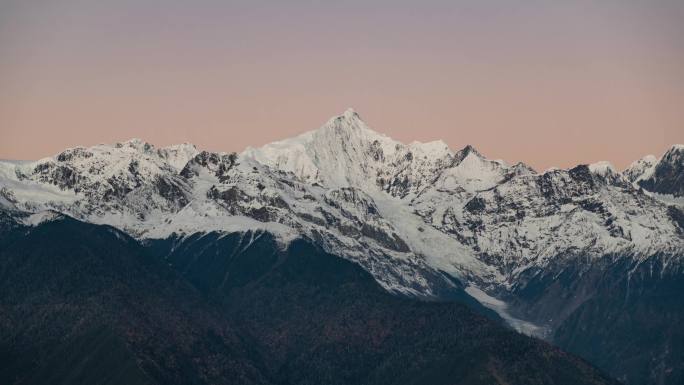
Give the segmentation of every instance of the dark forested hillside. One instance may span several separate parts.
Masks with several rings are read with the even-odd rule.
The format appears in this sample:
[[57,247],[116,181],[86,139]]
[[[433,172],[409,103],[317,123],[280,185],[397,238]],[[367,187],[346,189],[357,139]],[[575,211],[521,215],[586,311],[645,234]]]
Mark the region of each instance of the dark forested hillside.
[[566,349],[582,356],[629,384],[684,384],[684,306],[684,272],[680,267],[676,269],[665,269],[663,265],[665,261],[657,255],[640,264],[618,264],[604,273],[594,296],[583,304],[559,326],[554,335],[554,342]]
[[133,239],[108,226],[95,226],[68,219],[64,219],[32,228],[17,228],[12,232],[3,234],[4,239],[0,251],[0,384],[157,384],[228,383],[260,384],[269,382],[256,356],[219,313],[211,308],[199,293],[160,261],[151,256]]
[[603,384],[614,383],[587,363],[545,343],[518,334],[458,303],[432,303],[397,297],[384,292],[367,272],[350,262],[325,253],[303,240],[293,242],[283,251],[268,233],[195,237],[196,247],[170,240],[145,246],[111,227],[86,224],[67,218],[32,227],[4,226],[0,248],[0,384],[18,384],[426,384]]

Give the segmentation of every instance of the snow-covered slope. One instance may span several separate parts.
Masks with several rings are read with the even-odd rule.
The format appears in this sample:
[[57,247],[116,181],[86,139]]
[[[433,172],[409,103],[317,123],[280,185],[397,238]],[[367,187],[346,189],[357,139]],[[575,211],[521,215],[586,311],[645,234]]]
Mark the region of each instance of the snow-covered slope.
[[653,155],[648,155],[632,163],[628,168],[623,171],[623,175],[632,183],[636,183],[642,180],[649,179],[652,175],[655,167],[659,160]]
[[248,148],[240,156],[244,158],[249,158],[273,168],[292,173],[297,178],[308,183],[316,183],[330,188],[352,186],[366,190],[376,190],[378,186],[395,196],[408,193],[404,187],[410,184],[413,188],[418,189],[433,177],[438,169],[453,162],[453,154],[446,144],[440,141],[422,144],[418,142],[405,145],[370,129],[355,111],[349,109],[344,114],[331,119],[319,129],[307,132],[294,138],[272,143],[259,148]]
[[672,146],[659,160],[654,157],[647,157],[631,165],[624,173],[628,177],[639,186],[649,191],[660,194],[669,195],[676,197],[684,197],[684,145],[679,144]]
[[607,162],[539,173],[522,163],[511,165],[487,158],[470,146],[454,152],[443,141],[404,144],[371,130],[352,109],[315,130],[239,154],[205,152],[187,144],[158,149],[140,140],[70,150],[35,162],[0,162],[0,206],[33,214],[52,209],[90,222],[111,224],[139,238],[157,238],[213,231],[232,232],[258,228],[274,233],[285,243],[299,235],[314,239],[329,251],[361,263],[388,289],[411,294],[436,296],[456,284],[449,276],[492,293],[512,288],[522,273],[579,255],[591,258],[618,254],[639,261],[657,253],[678,262],[684,254],[682,210],[639,189],[654,186],[677,194],[682,174],[682,146],[675,146],[660,159],[645,157],[620,174]]

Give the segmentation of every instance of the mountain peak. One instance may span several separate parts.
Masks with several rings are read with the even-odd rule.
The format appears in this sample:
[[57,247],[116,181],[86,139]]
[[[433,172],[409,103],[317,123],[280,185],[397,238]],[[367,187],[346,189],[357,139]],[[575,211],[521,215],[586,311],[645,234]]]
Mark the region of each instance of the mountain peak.
[[370,130],[370,129],[361,118],[359,114],[352,108],[349,108],[340,115],[335,116],[328,120],[325,125],[322,126],[322,129],[331,129],[329,128],[340,130],[356,130],[361,129]]
[[194,144],[188,143],[184,143],[182,144],[169,146],[158,149],[157,154],[164,159],[173,167],[178,170],[182,170],[189,160],[199,153],[198,148]]
[[643,158],[636,162],[642,161],[648,163],[655,163],[659,160],[658,159],[655,155],[651,154],[644,156]]
[[460,150],[456,153],[456,157],[460,162],[471,154],[479,158],[484,159],[484,156],[471,145],[469,144],[462,149]]
[[167,150],[198,150],[196,145],[193,144],[188,142],[183,142],[185,143],[170,145],[162,148],[160,149]]
[[675,155],[679,156],[684,155],[684,145],[680,144],[676,144],[666,151],[662,158],[662,159],[667,160],[672,160]]
[[481,157],[483,157],[483,155],[473,146],[469,144],[463,148],[463,151],[466,155],[472,153]]
[[115,145],[116,148],[132,148],[137,150],[148,151],[152,150],[154,147],[153,145],[141,139],[137,138],[133,138],[126,141],[117,143]]
[[684,145],[679,144],[675,144],[665,153],[655,165],[650,168],[650,172],[644,177],[639,178],[638,182],[640,186],[649,191],[672,195],[679,197],[684,196]]
[[652,155],[647,155],[632,163],[623,171],[623,175],[631,182],[636,182],[640,180],[649,178],[652,174],[655,167],[659,160],[656,156]]
[[606,161],[599,161],[588,165],[589,170],[593,173],[598,175],[605,176],[609,174],[615,174],[616,172],[614,166],[610,162]]
[[360,119],[360,117],[358,113],[352,108],[348,108],[343,114],[342,116],[343,116],[347,119]]

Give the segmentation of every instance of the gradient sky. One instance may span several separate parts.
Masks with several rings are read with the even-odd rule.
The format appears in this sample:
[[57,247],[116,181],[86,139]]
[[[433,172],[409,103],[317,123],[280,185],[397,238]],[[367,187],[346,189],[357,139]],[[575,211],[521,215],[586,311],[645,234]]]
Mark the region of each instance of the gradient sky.
[[681,0],[560,1],[544,0],[407,1],[403,0],[357,1],[80,0],[0,0],[0,158],[31,159],[52,155],[67,147],[115,142],[138,137],[160,146],[188,141],[210,150],[239,151],[248,145],[259,145],[318,127],[330,117],[353,106],[373,129],[402,141],[443,139],[455,150],[470,143],[491,158],[526,162],[539,169],[608,160],[620,168],[648,153],[661,154],[672,144],[684,142],[684,4]]

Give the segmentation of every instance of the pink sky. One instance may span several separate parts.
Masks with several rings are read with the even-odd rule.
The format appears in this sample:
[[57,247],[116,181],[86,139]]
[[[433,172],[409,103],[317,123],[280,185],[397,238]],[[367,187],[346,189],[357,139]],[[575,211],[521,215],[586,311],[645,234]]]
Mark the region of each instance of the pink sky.
[[59,4],[10,0],[0,5],[0,159],[34,159],[54,154],[68,147],[116,142],[138,137],[160,146],[188,141],[209,150],[237,151],[311,130],[350,106],[357,110],[372,128],[404,142],[443,139],[455,150],[471,143],[488,157],[528,163],[538,169],[607,160],[621,168],[649,152],[660,156],[672,143],[684,143],[684,6],[681,1],[607,1],[603,2],[481,1],[349,1],[332,5],[308,1],[190,2],[152,0],[99,2],[68,0]]

